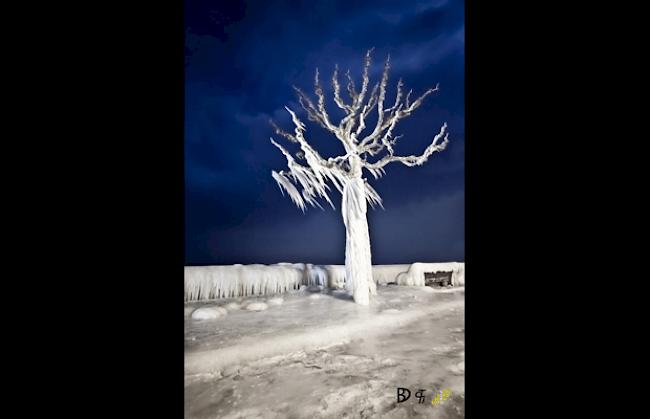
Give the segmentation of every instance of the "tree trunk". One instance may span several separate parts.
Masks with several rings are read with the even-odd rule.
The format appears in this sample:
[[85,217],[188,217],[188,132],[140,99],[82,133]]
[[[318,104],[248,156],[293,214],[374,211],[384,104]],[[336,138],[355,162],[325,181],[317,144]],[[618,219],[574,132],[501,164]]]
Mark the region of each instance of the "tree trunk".
[[367,205],[364,192],[364,180],[360,177],[356,177],[346,183],[343,193],[342,202],[342,213],[346,230],[346,249],[345,262],[347,287],[352,293],[354,301],[358,304],[369,305],[369,295],[376,295],[376,285],[372,276],[372,266],[368,224],[367,219]]

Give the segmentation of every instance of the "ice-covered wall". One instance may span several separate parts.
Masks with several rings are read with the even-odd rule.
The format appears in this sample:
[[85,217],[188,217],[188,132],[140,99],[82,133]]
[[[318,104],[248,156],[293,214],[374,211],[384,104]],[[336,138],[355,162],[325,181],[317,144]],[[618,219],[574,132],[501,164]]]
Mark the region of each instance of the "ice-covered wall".
[[345,282],[346,273],[344,265],[325,265],[325,269],[327,270],[328,274],[328,287],[335,289],[345,289]]
[[384,285],[390,282],[397,282],[397,277],[400,273],[408,271],[411,265],[409,264],[397,264],[395,265],[373,265],[372,269],[373,273],[373,278],[377,284]]
[[447,263],[422,263],[418,262],[412,264],[407,272],[399,274],[397,278],[398,285],[425,286],[425,273],[438,272],[452,272],[451,282],[453,286],[460,286],[464,285],[464,263],[453,262]]
[[329,275],[325,267],[317,265],[307,264],[305,270],[306,285],[317,285],[325,287],[328,287],[328,279]]
[[[345,289],[345,265],[316,265],[300,263],[280,263],[273,265],[229,265],[207,266],[185,266],[185,300],[190,301],[259,295],[271,295],[299,289],[300,285],[316,285],[336,289]],[[373,280],[378,284],[384,285],[390,282],[396,282],[400,285],[425,286],[424,272],[452,271],[452,285],[457,286],[464,285],[464,263],[451,263],[420,263],[396,265],[376,265],[372,267]]]
[[290,290],[299,288],[304,281],[304,269],[290,265],[265,265],[254,265],[191,266],[185,266],[185,299],[189,301],[256,295],[266,295],[286,292]]

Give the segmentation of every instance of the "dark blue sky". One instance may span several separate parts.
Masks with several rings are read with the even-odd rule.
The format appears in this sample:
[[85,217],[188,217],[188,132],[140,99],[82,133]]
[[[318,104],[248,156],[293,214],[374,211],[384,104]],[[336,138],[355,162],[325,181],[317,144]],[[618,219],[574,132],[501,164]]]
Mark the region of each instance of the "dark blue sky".
[[[415,96],[439,82],[441,91],[429,97],[413,115],[399,123],[394,134],[403,134],[394,150],[401,155],[422,153],[445,120],[449,124],[450,142],[445,152],[434,154],[424,166],[410,168],[397,163],[388,164],[385,177],[375,180],[368,174],[369,181],[382,197],[385,209],[368,210],[374,264],[464,260],[464,2],[439,0],[405,1],[384,0],[366,1],[206,1],[186,0],[185,133],[185,176],[186,248],[185,261],[187,265],[279,262],[344,263],[345,237],[338,192],[332,195],[337,210],[309,208],[304,215],[279,189],[270,172],[287,168],[284,156],[269,142],[269,136],[286,145],[286,140],[274,136],[267,120],[272,118],[288,131],[293,129],[284,105],[298,111],[292,84],[313,95],[314,68],[318,67],[327,82],[336,62],[343,70],[350,68],[359,86],[364,52],[374,46],[371,84],[377,79],[387,53],[392,63],[387,103],[394,99],[396,81],[401,77]],[[304,117],[303,121],[308,124],[307,138],[326,157],[337,155],[343,149],[338,141]],[[336,114],[336,107],[330,104],[331,113]]]

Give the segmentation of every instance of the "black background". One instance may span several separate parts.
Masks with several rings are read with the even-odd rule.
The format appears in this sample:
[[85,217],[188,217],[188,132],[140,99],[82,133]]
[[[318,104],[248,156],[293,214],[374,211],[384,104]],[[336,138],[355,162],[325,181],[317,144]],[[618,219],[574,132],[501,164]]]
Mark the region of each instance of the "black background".
[[[7,53],[9,67],[28,81],[8,84],[19,90],[11,110],[24,110],[26,119],[9,121],[19,133],[5,140],[22,150],[6,149],[5,160],[22,159],[8,178],[12,186],[10,201],[21,206],[7,221],[18,230],[8,263],[6,301],[15,303],[8,315],[7,346],[23,357],[7,356],[6,362],[18,371],[10,386],[28,396],[18,404],[22,418],[43,412],[84,417],[180,417],[183,413],[183,72],[183,3],[156,3],[135,9],[132,4],[61,10],[30,8],[10,39],[23,43]],[[637,138],[621,132],[630,122],[633,104],[610,96],[613,91],[629,90],[624,78],[614,73],[626,55],[612,10],[568,10],[563,7],[484,2],[466,5],[466,377],[467,417],[586,417],[587,413],[610,411],[617,418],[635,401],[633,383],[614,374],[637,371],[638,358],[633,353],[643,329],[629,330],[623,326],[639,316],[626,310],[638,307],[631,301],[643,272],[635,268],[640,224],[631,221],[640,191],[633,186],[641,166],[633,163]],[[638,237],[622,238],[621,231]]]

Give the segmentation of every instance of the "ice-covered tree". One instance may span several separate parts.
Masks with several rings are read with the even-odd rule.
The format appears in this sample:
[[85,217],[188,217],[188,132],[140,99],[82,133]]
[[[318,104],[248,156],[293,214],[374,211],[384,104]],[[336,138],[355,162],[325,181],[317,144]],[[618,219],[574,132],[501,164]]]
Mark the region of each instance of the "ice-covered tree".
[[[409,166],[423,165],[433,153],[444,150],[448,142],[447,124],[445,122],[421,155],[397,156],[393,147],[400,136],[395,136],[394,131],[398,122],[412,114],[422,103],[425,98],[438,90],[438,86],[427,90],[415,100],[411,100],[412,89],[404,96],[402,79],[398,80],[395,100],[385,105],[390,65],[390,56],[386,60],[380,81],[370,88],[369,74],[372,49],[365,54],[361,86],[358,92],[349,70],[345,74],[348,99],[342,99],[338,65],[334,70],[331,80],[335,103],[346,115],[335,125],[326,109],[324,91],[317,68],[314,81],[316,99],[312,99],[300,89],[294,86],[299,103],[306,112],[309,120],[315,122],[334,136],[342,143],[346,153],[332,158],[323,158],[313,147],[305,137],[307,128],[294,111],[285,106],[295,126],[293,133],[284,130],[271,121],[276,134],[299,146],[300,150],[294,155],[271,137],[271,141],[287,158],[288,171],[271,171],[282,192],[286,191],[294,203],[304,212],[307,205],[322,207],[317,200],[321,198],[335,208],[328,194],[331,190],[328,181],[342,194],[342,215],[346,230],[346,250],[345,257],[346,281],[356,303],[368,305],[370,296],[376,294],[376,284],[372,277],[372,266],[369,233],[367,219],[367,202],[373,207],[383,204],[381,198],[364,177],[364,169],[376,179],[385,174],[384,167],[393,161]],[[376,123],[372,131],[365,125],[372,112],[376,114]]]

